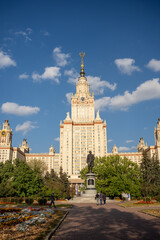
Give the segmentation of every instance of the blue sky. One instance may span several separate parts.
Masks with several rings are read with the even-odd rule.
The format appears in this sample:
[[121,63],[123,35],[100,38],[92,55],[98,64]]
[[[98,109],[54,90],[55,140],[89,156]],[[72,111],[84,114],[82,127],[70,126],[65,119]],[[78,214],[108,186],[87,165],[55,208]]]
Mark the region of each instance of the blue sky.
[[84,0],[80,1],[70,0],[49,1],[1,0],[0,15],[0,79],[1,83],[0,106],[0,120],[1,126],[5,119],[8,119],[13,130],[13,146],[17,146],[21,143],[23,138],[27,139],[32,152],[48,152],[51,143],[59,153],[59,126],[60,120],[64,120],[67,112],[72,110],[69,101],[72,92],[75,93],[75,83],[80,70],[80,61],[79,52],[85,51],[84,63],[86,75],[90,84],[90,92],[94,92],[96,108],[100,110],[100,115],[102,119],[107,121],[108,147],[109,153],[115,143],[120,151],[135,151],[140,137],[144,138],[148,145],[154,145],[154,128],[160,115],[160,27],[160,2],[143,0],[125,1],[121,0],[95,1]]

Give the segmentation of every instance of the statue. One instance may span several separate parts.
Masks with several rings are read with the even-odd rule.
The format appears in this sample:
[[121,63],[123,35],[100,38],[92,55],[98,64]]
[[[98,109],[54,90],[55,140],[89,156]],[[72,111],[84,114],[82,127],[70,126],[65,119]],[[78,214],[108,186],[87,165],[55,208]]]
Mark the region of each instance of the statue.
[[94,158],[95,160],[94,156],[90,150],[89,153],[87,156],[88,172],[92,173],[92,170],[94,166]]

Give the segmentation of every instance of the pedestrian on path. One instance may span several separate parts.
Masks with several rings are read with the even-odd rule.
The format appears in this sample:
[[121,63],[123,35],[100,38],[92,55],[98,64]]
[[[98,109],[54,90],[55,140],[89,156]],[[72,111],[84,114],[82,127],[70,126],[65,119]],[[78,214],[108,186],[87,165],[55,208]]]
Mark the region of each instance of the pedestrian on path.
[[100,205],[102,205],[102,197],[103,195],[101,190],[100,195]]
[[51,196],[51,202],[49,206],[50,207],[52,207],[52,203],[54,208],[56,208],[54,201],[55,201],[54,191]]
[[102,195],[102,198],[105,206],[106,203],[106,194],[104,192]]
[[97,205],[99,205],[99,195],[98,192],[95,196],[96,202],[97,200]]

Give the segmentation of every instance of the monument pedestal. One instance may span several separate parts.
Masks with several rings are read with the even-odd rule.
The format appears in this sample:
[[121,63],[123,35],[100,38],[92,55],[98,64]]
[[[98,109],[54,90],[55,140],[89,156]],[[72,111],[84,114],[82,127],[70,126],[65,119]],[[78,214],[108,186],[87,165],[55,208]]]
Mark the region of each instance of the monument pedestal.
[[96,204],[95,196],[97,193],[95,186],[95,176],[97,176],[93,173],[88,173],[86,174],[87,180],[86,179],[87,187],[84,194],[80,197],[76,197],[72,200],[68,200],[72,203],[94,203]]
[[96,188],[95,187],[95,176],[97,176],[93,173],[88,173],[86,174],[87,180],[86,179],[87,187],[84,194],[83,193],[83,198],[89,197],[91,198],[93,197],[94,199],[97,192]]

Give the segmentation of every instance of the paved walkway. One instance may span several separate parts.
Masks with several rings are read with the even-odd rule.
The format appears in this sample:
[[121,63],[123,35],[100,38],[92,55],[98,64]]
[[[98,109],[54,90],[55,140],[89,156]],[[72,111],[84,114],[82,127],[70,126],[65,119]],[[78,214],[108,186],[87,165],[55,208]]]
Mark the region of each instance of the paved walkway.
[[160,240],[160,219],[138,212],[139,208],[123,208],[113,203],[109,203],[104,206],[97,206],[91,203],[92,204],[75,204],[62,224],[55,234],[52,238],[52,240],[115,240]]

